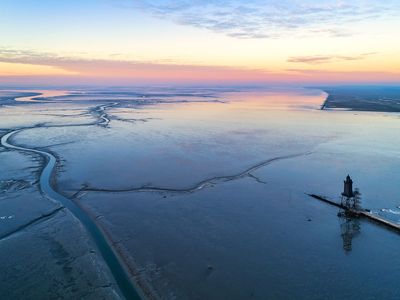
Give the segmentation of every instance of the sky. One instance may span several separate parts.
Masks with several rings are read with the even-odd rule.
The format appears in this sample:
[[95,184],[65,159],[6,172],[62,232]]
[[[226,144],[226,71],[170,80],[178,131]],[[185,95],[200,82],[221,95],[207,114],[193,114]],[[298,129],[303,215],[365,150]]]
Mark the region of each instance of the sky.
[[400,83],[400,0],[373,1],[369,0],[338,1],[328,0],[313,1],[309,0],[259,0],[235,1],[213,0],[209,1],[165,0],[70,0],[66,1],[40,0],[0,0],[0,84],[89,84],[112,85],[175,84],[293,84]]

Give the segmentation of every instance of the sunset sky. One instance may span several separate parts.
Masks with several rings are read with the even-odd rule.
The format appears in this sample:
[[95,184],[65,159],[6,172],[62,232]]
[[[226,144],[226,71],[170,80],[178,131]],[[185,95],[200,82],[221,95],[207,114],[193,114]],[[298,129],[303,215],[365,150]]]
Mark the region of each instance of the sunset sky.
[[327,0],[231,1],[215,0],[211,1],[157,0],[142,1],[126,0],[72,0],[64,1],[42,0],[0,0],[0,84],[146,84],[150,83],[219,84],[337,83],[400,83],[400,0],[375,1],[369,0],[339,1]]

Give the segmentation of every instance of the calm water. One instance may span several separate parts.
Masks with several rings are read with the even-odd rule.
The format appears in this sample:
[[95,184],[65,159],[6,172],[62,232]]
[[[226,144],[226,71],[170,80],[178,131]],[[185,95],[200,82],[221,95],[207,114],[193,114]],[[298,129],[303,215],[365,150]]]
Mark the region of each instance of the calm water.
[[[129,264],[138,271],[137,279],[151,287],[164,299],[399,299],[400,295],[397,279],[400,275],[399,235],[363,220],[346,220],[337,216],[338,210],[308,197],[305,193],[317,193],[339,200],[343,179],[349,172],[362,194],[362,206],[400,223],[400,173],[396,172],[400,165],[399,114],[370,113],[318,110],[327,95],[322,91],[307,89],[272,89],[265,91],[207,91],[207,97],[191,94],[187,99],[194,102],[185,102],[185,95],[173,96],[176,91],[147,95],[149,105],[142,101],[143,95],[136,94],[132,102],[128,95],[103,96],[97,91],[95,101],[116,101],[121,103],[107,111],[111,120],[108,128],[95,126],[48,128],[38,128],[19,133],[15,140],[20,144],[41,147],[47,146],[62,159],[62,166],[58,173],[57,187],[63,194],[71,196],[83,187],[116,192],[92,191],[80,193],[76,201],[90,213],[117,243]],[[62,108],[65,114],[81,113],[93,105],[91,95],[78,95],[74,101],[60,105],[47,103],[31,105],[35,113],[34,119],[46,118],[51,125],[91,120],[87,115],[60,117],[54,116],[54,110]],[[239,178],[233,176],[269,159],[293,154],[298,157],[276,161]],[[158,188],[160,192],[117,192],[142,187]],[[200,190],[189,193],[184,191],[209,178],[208,184]],[[3,118],[1,126],[29,121]],[[19,106],[3,108],[18,115],[24,108]],[[221,176],[228,180],[211,180]]]

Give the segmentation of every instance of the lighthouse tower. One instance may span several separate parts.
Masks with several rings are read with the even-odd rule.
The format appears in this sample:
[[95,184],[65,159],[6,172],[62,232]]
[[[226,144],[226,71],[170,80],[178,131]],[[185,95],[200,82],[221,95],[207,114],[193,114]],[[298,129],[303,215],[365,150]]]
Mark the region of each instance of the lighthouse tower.
[[353,190],[353,182],[349,175],[347,175],[346,180],[344,182],[344,190],[342,194],[342,196],[349,198],[351,198],[355,196]]

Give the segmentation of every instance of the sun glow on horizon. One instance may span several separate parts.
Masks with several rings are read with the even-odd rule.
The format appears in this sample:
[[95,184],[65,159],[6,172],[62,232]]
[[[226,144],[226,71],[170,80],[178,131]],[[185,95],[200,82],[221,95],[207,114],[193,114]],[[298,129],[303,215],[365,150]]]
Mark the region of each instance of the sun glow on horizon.
[[73,71],[65,70],[61,68],[53,66],[41,65],[34,64],[20,63],[0,62],[0,72],[1,76],[34,76],[57,75],[61,75],[65,76],[78,75],[78,73]]
[[65,76],[75,78],[78,84],[81,79],[105,82],[108,78],[111,82],[136,80],[162,82],[178,81],[221,82],[338,82],[342,81],[359,82],[400,82],[400,41],[397,37],[397,29],[400,25],[397,15],[400,11],[400,4],[390,0],[383,4],[370,0],[344,4],[340,1],[326,0],[320,2],[287,0],[283,3],[272,1],[266,5],[261,1],[228,1],[185,4],[181,1],[132,1],[124,0],[99,2],[92,0],[83,2],[75,0],[63,3],[46,0],[35,5],[28,2],[5,0],[0,3],[0,21],[2,41],[0,45],[0,83],[6,83],[9,77],[36,78],[53,75],[62,82]]

